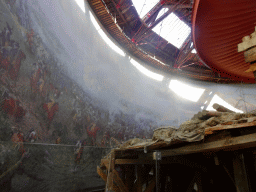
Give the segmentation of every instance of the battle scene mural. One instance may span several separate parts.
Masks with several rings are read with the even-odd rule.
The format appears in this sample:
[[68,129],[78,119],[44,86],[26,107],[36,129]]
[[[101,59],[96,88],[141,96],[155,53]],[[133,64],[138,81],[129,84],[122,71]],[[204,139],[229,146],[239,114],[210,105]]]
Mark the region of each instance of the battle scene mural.
[[[225,86],[216,87],[207,85],[208,89],[197,103],[182,100],[170,91],[166,84],[154,81],[143,75],[130,64],[128,55],[122,57],[118,55],[104,43],[91,23],[88,6],[84,14],[73,0],[58,0],[54,1],[40,0],[0,0],[0,144],[0,191],[55,191],[76,191],[85,190],[89,191],[103,186],[104,182],[98,176],[96,170],[101,158],[113,148],[135,137],[144,139],[151,138],[155,129],[162,126],[170,126],[177,127],[183,122],[189,119],[205,105],[205,100],[211,98],[215,93],[231,100],[235,104],[238,99],[234,97],[234,93],[228,94]],[[252,105],[254,97],[244,99],[248,101],[246,109],[250,110],[255,109],[256,104]],[[242,107],[246,103],[243,99],[237,107]]]
[[[18,23],[1,21],[1,31],[0,35],[1,41],[0,47],[1,91],[1,98],[2,104],[1,112],[3,116],[10,124],[9,128],[11,133],[14,129],[18,129],[25,135],[29,135],[33,131],[35,135],[34,142],[39,142],[56,143],[71,144],[75,144],[79,140],[85,140],[84,144],[94,146],[105,147],[110,146],[111,139],[120,142],[140,135],[138,129],[147,127],[149,133],[144,132],[143,137],[149,137],[153,127],[153,122],[148,119],[142,119],[138,121],[131,115],[128,117],[123,118],[126,114],[109,114],[109,112],[93,104],[99,102],[84,93],[78,85],[58,69],[57,63],[57,59],[47,51],[41,39],[32,28],[30,18],[21,18],[27,16],[24,12],[20,14],[22,7],[14,7],[18,5],[22,6],[23,1],[6,1],[6,6],[11,10],[11,14],[17,16]],[[19,26],[23,28],[22,40],[14,37],[14,33],[20,33]],[[125,136],[129,128],[129,135]],[[110,120],[110,115],[115,119]],[[30,137],[26,136],[24,141]],[[23,45],[20,47],[20,40]],[[115,141],[111,143],[115,146]],[[85,98],[90,101],[84,101]],[[140,123],[139,128],[136,126]]]
[[[80,85],[68,75],[61,66],[61,61],[50,50],[37,32],[38,27],[34,26],[29,14],[28,2],[23,0],[6,0],[0,2],[0,110],[0,140],[2,148],[1,174],[4,179],[0,179],[2,191],[64,191],[69,191],[95,187],[102,185],[102,181],[98,178],[95,167],[102,157],[108,150],[131,138],[138,137],[150,138],[154,127],[153,121],[149,118],[138,119],[133,113],[125,114],[121,111],[111,112],[105,107],[101,107],[100,101],[88,92],[84,91]],[[13,166],[22,160],[22,165],[15,169],[19,174],[13,171]],[[53,170],[51,172],[43,171],[43,165]],[[64,156],[60,157],[60,149],[65,148]],[[126,101],[119,100],[122,105],[130,105]],[[80,183],[72,189],[72,182]],[[89,183],[83,182],[87,177],[91,179]],[[135,105],[134,111],[138,110],[144,111]],[[14,156],[13,161],[7,159]],[[64,169],[57,166],[63,164]],[[52,177],[57,179],[51,180],[47,179]],[[13,145],[5,144],[10,141]],[[55,144],[51,146],[42,144]],[[54,147],[60,145],[58,149]],[[61,171],[64,175],[60,176]]]

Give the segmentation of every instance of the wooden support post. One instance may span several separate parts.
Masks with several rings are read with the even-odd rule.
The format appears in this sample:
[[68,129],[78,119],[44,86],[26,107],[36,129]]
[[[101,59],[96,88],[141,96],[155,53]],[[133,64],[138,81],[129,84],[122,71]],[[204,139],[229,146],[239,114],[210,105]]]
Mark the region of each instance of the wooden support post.
[[235,156],[233,160],[234,175],[235,179],[236,186],[237,192],[250,192],[248,182],[247,175],[244,162],[244,158],[243,154],[241,154],[235,153]]
[[113,149],[111,152],[109,163],[108,169],[108,173],[106,187],[106,192],[113,191],[113,182],[114,176],[113,172],[115,165],[115,152]]

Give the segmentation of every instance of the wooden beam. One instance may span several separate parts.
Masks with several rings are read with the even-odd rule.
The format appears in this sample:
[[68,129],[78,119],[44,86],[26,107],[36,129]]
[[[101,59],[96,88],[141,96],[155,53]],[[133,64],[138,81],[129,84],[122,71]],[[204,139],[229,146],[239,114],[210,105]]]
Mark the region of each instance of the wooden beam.
[[116,151],[112,150],[110,156],[110,158],[108,168],[108,173],[106,187],[106,191],[112,191],[113,189],[113,181],[114,177],[113,179],[114,175],[113,172],[115,165],[115,152]]
[[[204,143],[195,143],[178,148],[171,149],[167,150],[160,150],[162,157],[173,156],[183,155],[188,154],[198,153],[210,151],[214,151],[227,150],[231,151],[239,149],[246,148],[255,147],[256,145],[256,133],[252,133],[254,134],[245,135],[237,137],[229,138],[224,139],[216,141]],[[153,158],[153,153],[148,153],[150,154],[145,154],[146,157],[154,159]]]
[[[176,6],[176,9],[180,9],[189,8],[193,9],[191,8],[193,7],[192,4],[180,4]],[[164,7],[171,8],[172,8],[176,5],[172,4],[166,4],[168,5],[164,5]]]
[[111,0],[111,1],[114,5],[117,11],[119,16],[121,17],[124,22],[127,22],[119,8],[118,9],[117,5],[114,0]]
[[128,188],[127,188],[119,176],[118,172],[115,170],[113,170],[114,178],[114,180],[116,184],[122,192],[129,192]]
[[[97,167],[97,172],[100,177],[106,182],[107,182],[107,176],[102,169],[98,166]],[[113,186],[113,190],[116,192],[121,192],[118,187],[114,184]]]
[[[206,167],[201,165],[186,158],[180,156],[178,157],[173,157],[170,159],[163,159],[159,162],[162,164],[174,164],[172,163],[180,164],[193,168],[199,169],[205,172],[207,172],[207,168]],[[117,159],[115,160],[115,164],[124,165],[144,164],[155,164],[155,161],[152,160],[143,156],[143,158],[139,159]],[[101,162],[103,164],[108,168],[109,160],[107,159],[102,159]]]
[[[112,169],[112,177],[111,175],[113,182],[113,187],[114,188],[110,189],[110,187],[108,188],[109,190],[114,190],[115,188],[116,185],[120,190],[120,191],[125,192],[129,192],[129,191],[125,185],[122,180],[119,176],[118,172],[114,169]],[[107,181],[108,181],[109,177],[108,175],[108,177],[103,174],[102,172],[99,172],[101,171],[97,169],[97,171],[99,171],[98,175],[99,173],[101,174],[100,176],[102,177],[101,175],[103,175],[103,181],[105,179],[106,179],[105,177],[107,177]],[[107,163],[107,161],[105,161],[104,164],[106,165]],[[105,166],[109,169],[109,166],[110,165]],[[114,182],[115,180],[115,184]]]
[[107,176],[102,169],[98,166],[97,167],[97,172],[100,177],[106,182],[107,182]]
[[255,127],[256,125],[256,117],[252,117],[247,119],[248,122],[244,123],[237,124],[227,125],[219,125],[212,127],[210,127],[205,129],[205,135],[210,135],[217,131],[231,129],[237,129],[245,127]]

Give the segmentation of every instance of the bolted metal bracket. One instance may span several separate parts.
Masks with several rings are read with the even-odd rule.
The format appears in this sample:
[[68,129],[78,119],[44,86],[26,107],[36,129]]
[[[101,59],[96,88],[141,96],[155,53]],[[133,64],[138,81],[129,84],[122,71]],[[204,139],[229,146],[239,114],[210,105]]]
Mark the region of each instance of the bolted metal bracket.
[[157,151],[158,152],[153,152],[153,160],[157,160],[157,161],[162,159],[162,157],[161,152]]

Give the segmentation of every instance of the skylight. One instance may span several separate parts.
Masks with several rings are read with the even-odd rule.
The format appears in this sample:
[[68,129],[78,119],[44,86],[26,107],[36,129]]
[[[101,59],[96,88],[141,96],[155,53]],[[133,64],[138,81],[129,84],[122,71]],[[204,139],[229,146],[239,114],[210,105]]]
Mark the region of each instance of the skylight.
[[85,14],[85,7],[84,0],[75,0],[75,1],[77,4],[81,9]]
[[206,110],[210,110],[217,111],[212,107],[214,103],[220,104],[221,105],[235,112],[240,113],[245,113],[241,110],[237,109],[231,105],[229,104],[218,96],[218,95],[215,94],[212,99]]
[[194,102],[197,102],[203,93],[204,93],[205,89],[193,87],[189,85],[183,83],[177,80],[171,80],[170,85],[169,83],[169,88],[182,98],[187,99]]
[[[173,13],[171,13],[161,22],[152,29],[155,32],[165,39],[170,43],[179,49],[180,49],[182,45],[191,32],[191,28],[185,23],[181,20]],[[142,18],[161,0],[133,0],[133,3],[140,17],[141,18]],[[157,18],[161,17],[168,10],[167,8],[163,8],[159,13]]]
[[182,21],[173,13],[172,13],[168,16],[161,22],[153,28],[154,33],[155,32],[165,39],[170,43],[176,47],[180,49],[182,45],[191,32],[191,30],[189,26]]
[[158,0],[132,0],[133,4],[135,7],[141,19],[142,18],[157,4],[160,1]]
[[136,61],[132,59],[129,61],[141,72],[147,76],[158,81],[162,81],[163,80],[163,76],[159,74],[153,72],[147,69],[140,64]]
[[90,17],[91,21],[93,24],[95,28],[101,36],[102,38],[109,46],[110,47],[116,52],[122,56],[126,56],[125,55],[124,51],[123,51],[116,45],[112,42],[101,28],[95,18],[91,12],[90,13]]

